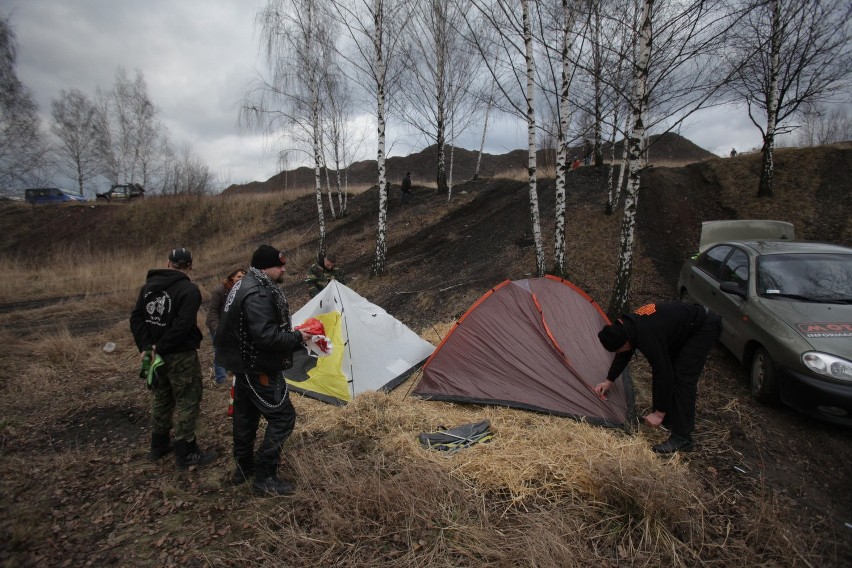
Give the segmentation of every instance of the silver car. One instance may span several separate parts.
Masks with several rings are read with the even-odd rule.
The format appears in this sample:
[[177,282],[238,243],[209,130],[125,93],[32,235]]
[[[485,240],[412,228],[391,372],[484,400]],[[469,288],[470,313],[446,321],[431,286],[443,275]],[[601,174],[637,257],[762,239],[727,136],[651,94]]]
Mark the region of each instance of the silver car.
[[[746,235],[749,223],[755,229],[768,221],[709,222],[714,227],[703,227],[700,254],[682,266],[678,284],[680,300],[702,304],[721,315],[723,326],[720,342],[750,370],[752,395],[761,402],[771,402],[779,398],[788,405],[804,413],[834,423],[852,425],[852,248],[809,241],[790,240],[793,228],[784,223],[769,231],[770,239],[719,240],[726,234]],[[730,225],[730,231],[720,224]]]

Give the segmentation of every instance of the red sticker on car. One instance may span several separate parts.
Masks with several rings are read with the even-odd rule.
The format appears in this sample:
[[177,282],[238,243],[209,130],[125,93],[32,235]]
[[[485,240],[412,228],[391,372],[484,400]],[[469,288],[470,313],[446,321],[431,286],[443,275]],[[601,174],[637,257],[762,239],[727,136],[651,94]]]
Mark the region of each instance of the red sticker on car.
[[852,323],[801,323],[796,325],[800,333],[806,337],[811,338],[833,338],[852,337]]

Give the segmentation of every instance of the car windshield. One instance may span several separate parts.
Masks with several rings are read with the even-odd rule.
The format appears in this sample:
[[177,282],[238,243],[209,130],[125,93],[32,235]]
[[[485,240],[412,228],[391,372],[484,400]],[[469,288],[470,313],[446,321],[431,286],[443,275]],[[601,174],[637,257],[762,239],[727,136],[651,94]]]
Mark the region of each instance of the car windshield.
[[783,254],[761,256],[758,261],[757,276],[758,293],[765,297],[789,298],[802,301],[842,303],[852,303],[852,255],[846,254]]

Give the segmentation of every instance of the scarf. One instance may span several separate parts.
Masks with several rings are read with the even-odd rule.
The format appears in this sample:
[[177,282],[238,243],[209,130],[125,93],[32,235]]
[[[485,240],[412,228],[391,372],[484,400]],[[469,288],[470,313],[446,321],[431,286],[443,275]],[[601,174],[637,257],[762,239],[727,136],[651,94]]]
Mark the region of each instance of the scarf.
[[270,292],[273,298],[280,315],[281,324],[285,331],[292,331],[292,324],[289,309],[289,305],[283,290],[274,282],[269,277],[266,273],[254,267],[250,267],[249,270],[256,278],[261,285]]

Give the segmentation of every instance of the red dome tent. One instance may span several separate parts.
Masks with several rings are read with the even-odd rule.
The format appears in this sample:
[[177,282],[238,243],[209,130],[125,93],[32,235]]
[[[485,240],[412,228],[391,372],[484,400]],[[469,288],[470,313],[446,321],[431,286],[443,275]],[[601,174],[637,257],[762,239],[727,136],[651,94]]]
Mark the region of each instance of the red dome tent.
[[603,400],[592,390],[595,385],[605,379],[614,354],[608,352],[598,343],[597,332],[610,321],[599,306],[584,292],[568,281],[550,275],[540,278],[504,282],[490,290],[468,309],[446,336],[424,366],[423,375],[413,394],[427,399],[497,405],[556,414],[614,427],[626,427],[631,423],[634,410],[632,386],[628,370],[608,393],[607,400]]

